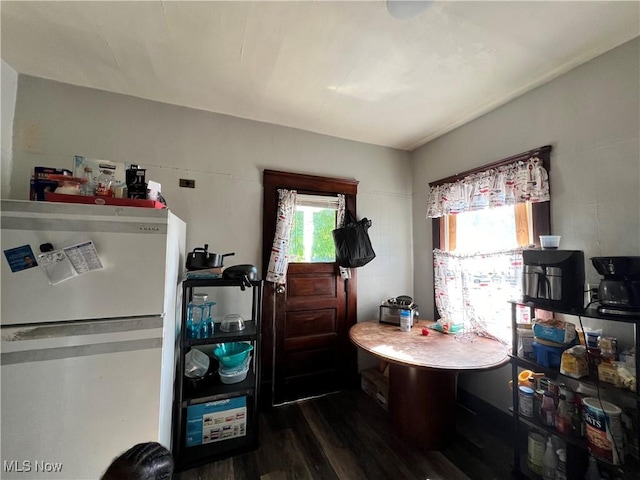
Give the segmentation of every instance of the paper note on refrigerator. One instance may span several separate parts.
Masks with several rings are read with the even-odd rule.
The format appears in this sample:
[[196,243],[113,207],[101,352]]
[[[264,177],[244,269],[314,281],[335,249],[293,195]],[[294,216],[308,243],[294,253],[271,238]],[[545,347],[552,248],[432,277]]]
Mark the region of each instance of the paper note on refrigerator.
[[91,271],[103,268],[94,245],[92,241],[86,242],[63,248],[64,252],[69,259],[77,273],[82,274]]
[[65,280],[72,278],[78,274],[76,272],[68,258],[63,251],[50,251],[42,254],[38,256],[38,261],[41,267],[46,274],[49,282],[51,285],[55,285]]

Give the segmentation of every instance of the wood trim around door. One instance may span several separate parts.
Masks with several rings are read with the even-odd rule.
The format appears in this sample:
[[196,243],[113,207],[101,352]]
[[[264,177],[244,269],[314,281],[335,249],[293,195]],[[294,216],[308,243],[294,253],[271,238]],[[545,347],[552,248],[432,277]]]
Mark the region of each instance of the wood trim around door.
[[[345,194],[346,209],[355,217],[356,213],[356,199],[358,184],[357,180],[318,176],[265,169],[263,173],[263,229],[262,278],[266,278],[276,223],[274,218],[266,213],[276,211],[278,199],[278,189],[284,188],[297,190],[301,194],[328,195]],[[262,337],[263,346],[262,351],[261,405],[266,406],[270,404],[271,396],[275,340],[273,333],[273,321],[275,313],[276,295],[274,283],[265,281],[263,290]],[[346,310],[347,321],[350,326],[357,322],[357,269],[352,269],[352,278],[346,282],[347,305]],[[357,382],[357,351],[353,346],[353,352],[344,368],[351,373],[353,382]],[[346,332],[346,342],[348,342],[348,332]]]

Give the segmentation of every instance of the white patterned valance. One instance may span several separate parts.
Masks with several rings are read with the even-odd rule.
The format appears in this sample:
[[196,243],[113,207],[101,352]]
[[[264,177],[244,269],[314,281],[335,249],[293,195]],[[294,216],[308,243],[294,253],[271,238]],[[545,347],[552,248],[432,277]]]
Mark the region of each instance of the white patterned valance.
[[548,173],[539,157],[531,156],[530,158],[469,175],[453,183],[446,183],[432,186],[429,195],[427,205],[427,218],[436,218],[446,215],[525,202],[537,203],[550,200],[549,192]]

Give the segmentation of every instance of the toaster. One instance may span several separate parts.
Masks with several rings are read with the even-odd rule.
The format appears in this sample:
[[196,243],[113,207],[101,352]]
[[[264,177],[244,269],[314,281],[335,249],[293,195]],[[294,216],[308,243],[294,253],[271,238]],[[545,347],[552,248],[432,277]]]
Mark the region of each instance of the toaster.
[[406,296],[395,297],[390,298],[382,302],[379,308],[379,322],[394,325],[400,325],[400,310],[409,310],[411,313],[410,317],[411,321],[411,326],[413,326],[414,321],[414,317],[418,316],[419,314],[417,305],[413,303],[413,298]]

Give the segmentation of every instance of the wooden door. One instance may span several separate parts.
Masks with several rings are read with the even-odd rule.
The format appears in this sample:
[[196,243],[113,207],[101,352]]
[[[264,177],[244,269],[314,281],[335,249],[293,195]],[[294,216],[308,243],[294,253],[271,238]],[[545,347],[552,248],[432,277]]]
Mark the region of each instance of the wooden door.
[[340,342],[348,336],[348,326],[346,321],[345,282],[337,273],[335,264],[321,263],[294,263],[289,265],[286,286],[276,293],[275,336],[274,402],[279,403],[338,390],[345,386],[347,369],[341,368],[342,350]]
[[[351,279],[346,280],[340,277],[338,265],[334,263],[289,263],[286,285],[276,285],[270,282],[265,282],[263,305],[263,366],[262,399],[265,403],[267,394],[272,405],[341,390],[357,380],[357,363],[356,350],[349,340],[348,335],[349,328],[356,322],[356,275],[354,269]],[[278,188],[296,189],[298,193],[315,194],[345,194],[346,206],[355,215],[355,197],[358,182],[265,170],[264,176],[263,279],[266,275],[275,230]]]

